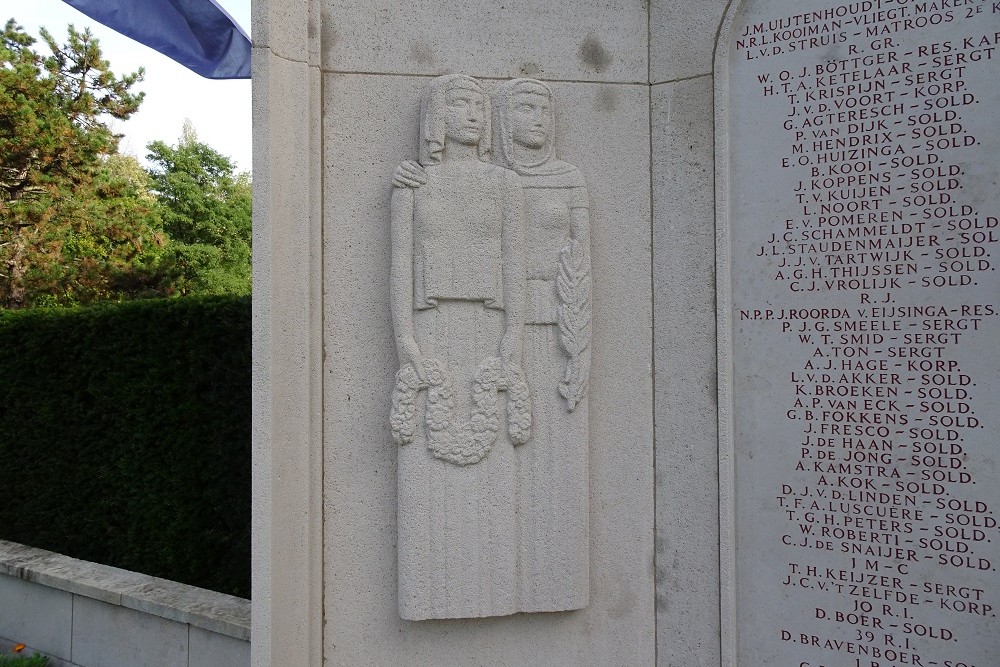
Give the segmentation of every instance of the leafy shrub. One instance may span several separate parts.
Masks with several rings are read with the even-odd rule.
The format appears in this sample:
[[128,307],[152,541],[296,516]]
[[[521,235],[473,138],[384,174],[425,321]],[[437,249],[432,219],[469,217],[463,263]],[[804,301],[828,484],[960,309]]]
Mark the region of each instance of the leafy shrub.
[[10,496],[0,503],[0,537],[72,556],[249,598],[250,448],[250,305],[248,297],[190,297],[179,299],[136,301],[77,309],[0,310],[0,459]]
[[37,653],[30,656],[16,656],[0,655],[0,667],[49,667],[51,663],[48,657]]

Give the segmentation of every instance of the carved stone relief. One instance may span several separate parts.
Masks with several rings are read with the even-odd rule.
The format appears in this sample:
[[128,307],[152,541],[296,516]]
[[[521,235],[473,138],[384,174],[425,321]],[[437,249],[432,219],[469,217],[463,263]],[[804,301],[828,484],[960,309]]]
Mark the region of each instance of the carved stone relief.
[[[490,97],[479,81],[460,74],[432,79],[422,99],[419,162],[405,162],[396,170],[391,205],[391,306],[400,365],[392,398],[391,431],[399,450],[398,487],[399,612],[407,620],[495,616],[521,612],[570,610],[587,606],[589,594],[588,381],[590,366],[590,316],[589,207],[583,174],[554,155],[554,99],[543,82],[521,78],[500,84]],[[507,429],[501,429],[501,391],[506,398]]]

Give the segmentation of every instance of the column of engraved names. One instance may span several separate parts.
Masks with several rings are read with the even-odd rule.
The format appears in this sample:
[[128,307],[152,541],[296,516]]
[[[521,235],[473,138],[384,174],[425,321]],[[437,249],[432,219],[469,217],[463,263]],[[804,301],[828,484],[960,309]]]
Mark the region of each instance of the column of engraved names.
[[[771,320],[801,353],[799,365],[790,370],[787,418],[803,425],[794,465],[775,500],[790,528],[780,537],[792,553],[782,585],[809,592],[810,631],[781,630],[782,641],[877,659],[860,664],[962,664],[962,633],[950,627],[949,614],[995,616],[986,590],[964,585],[966,571],[993,571],[991,556],[982,549],[998,530],[990,504],[975,492],[976,451],[965,442],[968,434],[986,426],[975,408],[975,373],[962,367],[954,352],[996,317],[995,303],[966,302],[968,288],[994,269],[991,258],[996,239],[996,219],[962,200],[963,181],[979,144],[975,131],[988,129],[966,71],[992,61],[998,34],[979,30],[981,13],[999,11],[987,3],[966,3],[972,11],[956,12],[953,3],[849,3],[856,8],[872,5],[875,11],[853,15],[854,27],[836,19],[811,25],[847,46],[844,58],[781,60],[789,45],[776,38],[793,17],[748,28],[745,58],[775,62],[756,73],[762,95],[785,102],[778,135],[786,140],[776,168],[795,172],[780,225],[756,251],[761,266],[788,291],[787,308],[740,310],[740,319]],[[960,36],[934,40],[926,26],[963,23]],[[752,40],[778,44],[754,54]],[[832,600],[813,605],[818,591]]]

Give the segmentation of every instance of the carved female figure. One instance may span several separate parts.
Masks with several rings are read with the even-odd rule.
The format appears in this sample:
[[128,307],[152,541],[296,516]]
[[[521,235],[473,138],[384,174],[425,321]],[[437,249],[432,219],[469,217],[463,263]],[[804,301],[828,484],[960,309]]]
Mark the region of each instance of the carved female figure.
[[[392,432],[398,444],[398,528],[399,612],[407,620],[505,615],[517,611],[517,542],[515,453],[512,445],[527,441],[531,420],[528,391],[521,371],[524,285],[523,244],[523,194],[514,172],[487,162],[491,141],[489,100],[478,82],[470,77],[450,74],[430,81],[422,102],[419,151],[427,181],[419,189],[395,188],[391,200],[391,309],[401,368],[393,395]],[[507,391],[507,429],[501,429],[498,391]]]
[[493,93],[494,131],[494,161],[516,172],[524,189],[526,226],[526,288],[524,345],[525,366],[533,399],[533,437],[531,446],[517,449],[518,504],[521,521],[519,532],[519,606],[522,611],[556,611],[585,607],[589,597],[589,440],[587,389],[590,365],[590,329],[589,200],[584,178],[577,168],[557,158],[554,149],[554,99],[548,87],[538,80],[516,79],[501,84]]

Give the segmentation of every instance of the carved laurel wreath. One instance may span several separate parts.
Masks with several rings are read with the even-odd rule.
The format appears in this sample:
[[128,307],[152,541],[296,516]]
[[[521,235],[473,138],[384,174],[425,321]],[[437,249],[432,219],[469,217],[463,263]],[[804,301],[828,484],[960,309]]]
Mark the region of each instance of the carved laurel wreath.
[[476,464],[487,456],[499,433],[500,425],[498,391],[506,391],[508,398],[508,431],[514,445],[524,444],[530,438],[531,420],[530,394],[522,370],[514,365],[506,365],[497,357],[489,357],[480,364],[473,379],[473,411],[469,421],[460,423],[454,416],[454,388],[446,373],[446,367],[441,361],[431,358],[422,361],[424,380],[419,377],[412,364],[407,364],[398,371],[392,397],[390,421],[393,439],[396,444],[403,445],[412,443],[416,427],[416,403],[419,390],[427,390],[425,417],[428,447],[436,458],[461,466]]
[[570,412],[582,401],[586,393],[590,367],[590,355],[586,353],[590,345],[591,313],[590,295],[591,291],[590,262],[588,254],[578,241],[574,240],[560,252],[557,279],[557,290],[560,302],[558,309],[558,323],[561,345],[569,356],[564,377],[559,386],[559,393],[566,399]]

